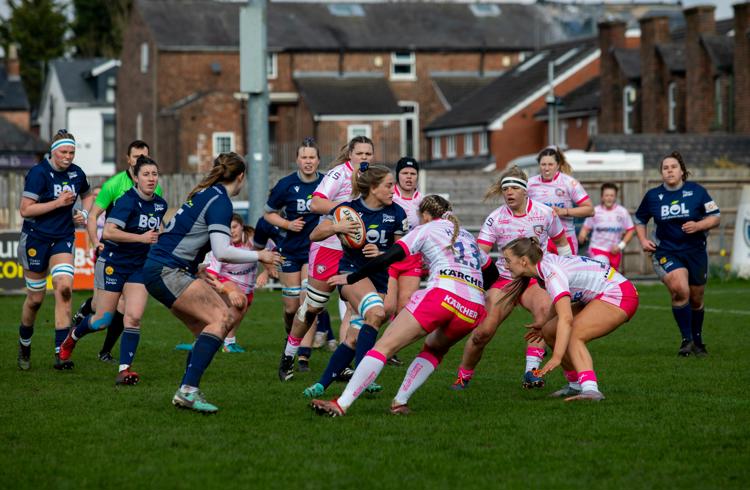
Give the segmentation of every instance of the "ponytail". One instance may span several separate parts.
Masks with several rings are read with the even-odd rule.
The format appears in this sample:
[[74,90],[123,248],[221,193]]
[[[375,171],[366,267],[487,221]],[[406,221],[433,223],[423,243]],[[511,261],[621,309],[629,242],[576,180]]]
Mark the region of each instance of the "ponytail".
[[187,198],[189,200],[197,193],[218,183],[227,183],[232,182],[241,174],[245,172],[246,168],[244,160],[241,156],[233,152],[219,154],[213,162],[213,167],[206,176],[189,194]]
[[424,197],[418,209],[419,213],[427,213],[435,219],[444,219],[450,221],[453,225],[453,233],[451,239],[450,248],[452,249],[457,239],[460,228],[460,224],[458,218],[452,213],[452,206],[450,202],[441,196],[432,194]]
[[[537,237],[521,237],[511,241],[502,247],[502,251],[509,250],[515,257],[525,257],[529,259],[531,263],[538,264],[544,255]],[[531,278],[524,276],[514,278],[514,279],[501,290],[505,293],[497,303],[501,305],[516,305],[524,291],[528,288]]]

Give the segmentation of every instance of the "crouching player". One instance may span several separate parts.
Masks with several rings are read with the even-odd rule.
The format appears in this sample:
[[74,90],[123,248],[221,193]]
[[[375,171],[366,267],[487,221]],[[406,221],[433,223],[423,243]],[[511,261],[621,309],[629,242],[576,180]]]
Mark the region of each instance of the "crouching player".
[[547,318],[543,323],[533,324],[527,336],[528,341],[542,338],[554,348],[552,357],[537,374],[542,377],[561,364],[569,384],[551,395],[557,397],[567,396],[566,400],[587,400],[598,401],[605,398],[599,390],[591,356],[586,346],[588,342],[607,335],[632,318],[638,307],[638,294],[632,283],[610,266],[586,257],[544,254],[536,238],[517,238],[503,247],[504,261],[515,279],[506,287],[507,294],[502,301],[514,302],[519,298],[532,278],[543,284],[553,303]]
[[401,239],[385,254],[380,256],[353,273],[334,276],[330,281],[335,284],[353,284],[392,263],[402,260],[408,256],[421,252],[430,268],[427,288],[415,293],[406,307],[401,311],[381,338],[360,362],[342,395],[334,400],[312,400],[311,407],[321,415],[342,416],[360,395],[377,377],[392,354],[426,336],[423,349],[407,370],[405,378],[391,406],[391,414],[409,414],[408,401],[414,392],[428,379],[450,347],[470,333],[486,316],[484,301],[484,286],[491,284],[498,278],[498,271],[486,254],[481,251],[472,235],[460,227],[448,201],[436,195],[424,197],[419,209],[420,220],[424,223]]

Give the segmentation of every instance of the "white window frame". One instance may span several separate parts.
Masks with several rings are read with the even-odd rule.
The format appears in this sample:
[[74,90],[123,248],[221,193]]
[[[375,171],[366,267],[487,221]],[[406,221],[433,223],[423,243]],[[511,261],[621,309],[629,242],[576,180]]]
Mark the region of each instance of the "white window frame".
[[715,122],[717,126],[723,126],[723,100],[722,93],[721,76],[714,77],[714,100]]
[[143,42],[140,46],[140,70],[142,74],[148,73],[149,65],[149,46],[147,42]]
[[136,126],[135,131],[136,135],[136,139],[141,140],[143,139],[143,118],[142,113],[138,113],[136,117]]
[[597,116],[590,116],[588,119],[588,124],[587,128],[588,136],[590,137],[594,136],[599,133],[598,132],[598,121]]
[[442,158],[441,136],[432,136],[432,159],[435,160]]
[[370,124],[352,124],[347,126],[347,141],[351,141],[354,137],[362,135],[368,138],[372,139],[372,128]]
[[[221,153],[228,152],[232,152],[236,150],[235,143],[235,132],[212,132],[212,151],[215,156]],[[225,138],[229,138],[229,149],[223,149],[219,148],[219,140]]]
[[446,158],[455,158],[457,153],[456,150],[456,135],[448,135],[446,138]]
[[668,111],[668,131],[676,131],[677,127],[676,121],[677,93],[677,84],[674,82],[670,82],[667,89],[668,97],[667,107]]
[[[416,54],[412,51],[395,51],[391,53],[390,79],[398,81],[414,81],[417,79],[416,74]],[[396,73],[395,68],[397,66],[403,66],[408,65],[409,69],[409,73]]]
[[633,128],[631,124],[631,118],[634,110],[637,93],[635,88],[628,84],[623,90],[623,134],[633,134]]
[[411,156],[419,161],[420,149],[419,107],[419,102],[402,100],[404,101],[398,101],[398,105],[403,108],[404,112],[400,130],[401,143],[400,146],[402,155],[408,155],[407,146],[406,123],[408,119],[412,121],[413,136],[414,140],[412,145],[413,149],[410,156]]
[[470,133],[464,134],[464,156],[474,156],[474,133]]
[[270,80],[275,80],[278,76],[278,58],[277,53],[268,53],[267,56],[267,65],[266,63],[267,79]]
[[479,139],[479,155],[486,155],[489,153],[488,136],[487,132],[482,132],[478,133]]
[[[116,164],[116,122],[114,114],[102,114],[102,163],[107,164]],[[107,143],[106,130],[107,126],[112,129],[111,146],[111,155],[106,154]]]

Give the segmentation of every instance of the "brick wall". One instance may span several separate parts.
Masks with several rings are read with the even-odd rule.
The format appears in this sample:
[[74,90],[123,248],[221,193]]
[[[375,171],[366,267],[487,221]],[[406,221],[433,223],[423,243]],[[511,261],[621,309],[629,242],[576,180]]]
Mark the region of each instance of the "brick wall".
[[711,129],[714,119],[713,65],[700,40],[701,34],[715,34],[714,6],[704,5],[685,9],[686,31],[685,45],[686,57],[686,131],[690,133],[706,133]]
[[622,133],[622,78],[619,67],[613,55],[613,48],[624,48],[626,44],[625,32],[626,28],[625,23],[620,21],[609,21],[598,24],[599,34],[599,45],[601,53],[601,109],[599,123],[599,131],[603,133]]
[[734,4],[734,39],[735,43],[734,52],[734,131],[738,133],[750,134],[750,34],[750,2]]
[[21,129],[25,131],[30,131],[30,115],[29,111],[25,110],[21,110],[17,111],[0,111],[0,117],[3,117],[7,120],[15,125]]
[[648,108],[642,111],[642,131],[646,133],[657,133],[664,132],[667,127],[667,100],[666,85],[663,79],[664,65],[657,53],[656,45],[670,41],[668,17],[663,16],[645,18],[640,20],[641,38],[640,50],[641,64],[641,98],[642,108]]

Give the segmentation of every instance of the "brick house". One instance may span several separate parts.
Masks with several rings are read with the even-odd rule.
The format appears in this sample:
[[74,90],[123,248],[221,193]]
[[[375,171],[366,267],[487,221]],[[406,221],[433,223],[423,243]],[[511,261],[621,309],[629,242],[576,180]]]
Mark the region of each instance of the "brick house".
[[[479,84],[518,63],[520,53],[562,38],[561,30],[536,5],[415,2],[349,4],[270,2],[268,6],[268,61],[266,67],[270,92],[269,122],[273,164],[284,166],[293,160],[295,147],[305,136],[315,136],[321,146],[324,163],[336,154],[336,149],[357,133],[372,136],[376,143],[376,160],[393,163],[402,154],[424,155],[425,140],[420,130],[446,110],[440,82],[450,78],[474,79]],[[117,87],[117,143],[119,152],[136,136],[149,141],[165,172],[194,172],[204,170],[215,153],[227,150],[245,151],[245,102],[239,91],[239,3],[206,0],[136,0],[125,34]]]

